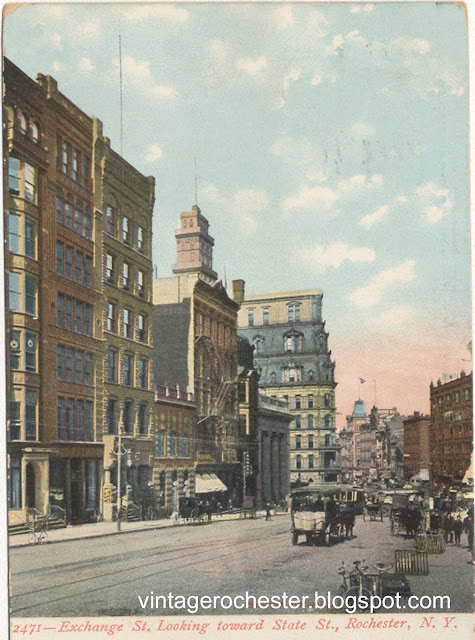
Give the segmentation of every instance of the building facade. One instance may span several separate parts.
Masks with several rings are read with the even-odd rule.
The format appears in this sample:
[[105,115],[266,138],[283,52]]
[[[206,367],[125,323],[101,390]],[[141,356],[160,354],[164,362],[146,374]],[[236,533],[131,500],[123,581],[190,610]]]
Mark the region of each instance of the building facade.
[[53,78],[39,74],[36,83],[5,58],[5,94],[4,111],[7,134],[4,139],[7,170],[4,204],[8,238],[6,256],[7,278],[7,327],[9,350],[9,409],[8,413],[9,495],[10,516],[24,519],[28,509],[45,514],[54,506],[70,522],[92,521],[99,511],[103,456],[101,391],[103,350],[101,335],[100,230],[95,220],[93,187],[91,177],[92,121],[60,92]]
[[157,425],[155,432],[154,478],[154,502],[165,515],[177,511],[180,497],[194,496],[195,490],[194,448],[195,440],[196,407],[193,396],[190,392],[182,392],[179,386],[173,388],[157,386],[155,390],[155,410],[157,418]]
[[259,383],[261,392],[266,396],[287,402],[289,411],[293,418],[290,440],[290,482],[317,484],[337,483],[339,474],[338,446],[335,423],[335,396],[334,363],[331,359],[331,352],[328,348],[328,336],[322,316],[322,293],[318,291],[292,292],[261,296],[245,297],[244,281],[233,281],[233,299],[240,304],[238,320],[240,334],[254,346],[254,362],[260,377]]
[[154,201],[154,179],[142,175],[111,148],[109,139],[103,136],[102,123],[93,118],[93,183],[97,224],[101,234],[102,325],[105,353],[103,362],[102,403],[104,422],[104,481],[102,513],[106,521],[115,516],[117,506],[118,434],[121,429],[121,454],[124,462],[121,466],[121,493],[124,510],[134,505],[143,511],[151,501],[155,422],[154,395],[152,384],[152,220]]
[[215,474],[228,489],[223,499],[236,501],[242,494],[242,479],[239,438],[239,419],[237,385],[237,304],[230,299],[212,267],[212,249],[215,241],[209,234],[209,223],[195,204],[190,212],[180,214],[180,225],[176,233],[177,259],[173,277],[156,279],[153,285],[154,307],[153,325],[154,337],[154,381],[158,386],[177,385],[194,395],[197,411],[196,436],[196,474]]
[[413,416],[406,417],[403,422],[404,458],[404,476],[407,481],[413,478],[417,478],[429,480],[430,460],[430,416],[414,412]]
[[430,390],[430,453],[432,477],[433,482],[441,487],[461,483],[470,464],[473,441],[473,373],[467,374],[462,371],[459,378],[449,381],[442,385],[440,378],[435,386],[431,381]]

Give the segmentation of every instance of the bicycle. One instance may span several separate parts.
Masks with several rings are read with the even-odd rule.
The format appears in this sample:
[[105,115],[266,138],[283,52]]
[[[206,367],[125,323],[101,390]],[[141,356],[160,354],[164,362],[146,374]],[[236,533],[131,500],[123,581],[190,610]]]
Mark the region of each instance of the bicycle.
[[30,529],[28,533],[28,544],[42,544],[47,542],[47,530],[46,522],[35,521]]
[[[338,572],[343,578],[343,583],[339,589],[339,595],[346,599],[348,596],[355,597],[355,603],[362,604],[360,598],[366,598],[369,604],[372,593],[367,587],[368,581],[368,577],[366,573],[368,566],[364,565],[360,566],[362,564],[359,560],[353,562],[354,567],[351,571],[347,571],[343,562],[343,565]],[[367,607],[361,607],[363,611]]]

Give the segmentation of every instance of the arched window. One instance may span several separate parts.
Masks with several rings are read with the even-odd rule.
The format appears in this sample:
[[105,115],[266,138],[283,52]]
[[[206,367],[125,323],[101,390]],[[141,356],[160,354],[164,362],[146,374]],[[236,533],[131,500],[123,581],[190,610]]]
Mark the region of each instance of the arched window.
[[313,469],[314,467],[314,457],[313,455],[309,455],[308,458],[308,469]]
[[284,336],[284,347],[286,352],[302,352],[302,335],[297,333],[291,333]]
[[28,131],[28,121],[26,116],[22,113],[20,113],[20,119],[19,117],[20,123],[20,130],[21,134],[26,135]]
[[65,208],[65,215],[64,224],[68,229],[72,229],[73,227],[73,202],[72,197],[69,193],[67,196]]
[[38,142],[39,140],[39,128],[37,124],[38,123],[33,122],[31,128],[31,135],[32,139],[34,142]]

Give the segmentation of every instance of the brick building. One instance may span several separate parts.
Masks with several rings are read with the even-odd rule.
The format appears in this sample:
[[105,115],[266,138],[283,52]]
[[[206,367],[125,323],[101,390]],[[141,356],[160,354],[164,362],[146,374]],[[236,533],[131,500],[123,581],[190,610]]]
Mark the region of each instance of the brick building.
[[430,416],[414,412],[413,416],[409,416],[403,420],[404,463],[404,478],[407,480],[417,476],[421,479],[425,479],[429,480],[430,476]]
[[239,457],[239,419],[237,389],[237,315],[238,305],[229,298],[221,282],[216,282],[217,275],[212,269],[212,249],[215,241],[209,234],[209,223],[195,204],[190,212],[180,214],[180,226],[176,233],[177,261],[172,277],[153,280],[154,308],[153,324],[154,340],[154,380],[158,386],[178,386],[183,390],[193,393],[197,407],[196,442],[196,474],[215,474],[228,489],[223,499],[239,500],[242,494],[242,475]]
[[460,377],[442,384],[440,378],[435,386],[431,381],[430,390],[430,451],[432,478],[433,482],[439,486],[448,486],[461,483],[467,470],[470,466],[471,454],[473,447],[473,373],[467,374],[462,371]]

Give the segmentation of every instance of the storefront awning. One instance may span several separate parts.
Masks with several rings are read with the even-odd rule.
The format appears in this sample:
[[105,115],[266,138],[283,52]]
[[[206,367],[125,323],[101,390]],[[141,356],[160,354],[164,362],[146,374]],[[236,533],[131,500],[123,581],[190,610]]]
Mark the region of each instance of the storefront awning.
[[227,491],[226,485],[213,473],[210,474],[206,473],[201,474],[197,473],[195,476],[195,494],[202,494],[218,492],[223,492]]

